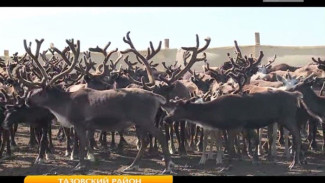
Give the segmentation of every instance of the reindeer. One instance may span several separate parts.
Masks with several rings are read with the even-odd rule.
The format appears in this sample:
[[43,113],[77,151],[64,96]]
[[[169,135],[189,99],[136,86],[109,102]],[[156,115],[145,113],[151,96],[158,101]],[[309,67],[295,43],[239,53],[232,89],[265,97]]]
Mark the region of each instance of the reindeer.
[[[311,87],[315,82],[317,77],[311,78],[316,75],[314,74],[313,74],[307,78],[303,81],[297,84],[291,89],[288,91],[298,91],[302,93],[304,98],[303,99],[303,100],[307,105],[311,112],[317,116],[320,121],[324,121],[324,114],[323,110],[325,106],[324,104],[325,102],[325,97],[323,96],[318,96],[311,88]],[[322,122],[323,133],[325,128],[323,123]],[[322,146],[325,146],[325,136],[324,139],[324,145]]]
[[[298,105],[299,105],[303,94],[296,92],[292,93],[278,90],[280,91],[273,91],[257,93],[246,95],[240,95],[236,94],[230,95],[224,95],[210,102],[206,102],[201,104],[196,104],[189,101],[182,100],[178,101],[172,101],[163,106],[168,112],[167,120],[172,120],[185,119],[190,120],[210,128],[232,129],[245,128],[252,129],[264,127],[276,121],[283,125],[292,133],[294,141],[294,149],[295,151],[293,160],[289,167],[291,169],[297,164],[301,164],[300,160],[301,142],[300,134],[298,126],[295,120]],[[234,154],[229,147],[230,155]],[[269,103],[266,107],[265,103]],[[303,103],[304,107],[307,106]]]
[[[137,81],[129,75],[129,79],[134,83],[141,86],[145,89],[161,95],[168,99],[171,99],[176,97],[183,98],[190,98],[190,93],[187,87],[181,82],[179,80],[192,66],[195,62],[200,61],[206,60],[206,55],[204,52],[203,57],[199,58],[196,56],[206,50],[210,42],[210,38],[205,39],[206,43],[202,48],[199,48],[199,38],[196,34],[196,40],[197,44],[196,47],[181,47],[185,50],[183,57],[184,62],[189,59],[189,61],[185,68],[176,73],[176,72],[173,73],[171,78],[165,78],[162,76],[158,77],[162,82],[156,82],[152,71],[148,62],[153,56],[155,54],[159,51],[161,46],[161,41],[156,51],[154,50],[151,41],[150,44],[151,49],[148,49],[148,55],[145,57],[140,54],[135,48],[129,36],[129,31],[125,39],[123,39],[131,48],[121,52],[123,54],[131,52],[137,56],[138,61],[145,65],[149,81],[149,83],[144,82],[144,77],[141,78],[141,82]],[[176,122],[174,126],[176,134],[179,144],[179,153],[182,155],[186,154],[185,145],[185,122],[181,121],[180,123]],[[171,146],[170,151],[174,152],[173,146]],[[167,134],[170,134],[168,129],[166,128]],[[180,132],[179,134],[178,127],[180,124]],[[170,135],[171,140],[173,135]],[[172,140],[171,145],[172,145]]]
[[46,159],[53,159],[52,151],[47,138],[48,135],[52,134],[47,132],[51,132],[51,128],[52,120],[55,118],[52,113],[48,110],[44,108],[40,107],[29,107],[25,105],[25,99],[26,95],[22,96],[23,97],[18,96],[17,102],[13,105],[9,104],[5,105],[5,117],[3,123],[4,128],[7,129],[15,123],[27,122],[34,128],[36,129],[36,134],[42,134],[38,137],[39,147],[39,154],[35,161],[35,164],[39,164],[43,163],[44,159],[44,155],[46,155]]
[[[73,171],[80,171],[86,169],[84,157],[86,147],[90,151],[90,145],[87,140],[95,129],[110,130],[120,130],[135,125],[137,134],[141,140],[141,147],[135,159],[131,165],[125,169],[125,171],[137,168],[137,164],[141,157],[148,143],[145,137],[148,132],[157,138],[162,147],[165,163],[165,169],[164,173],[170,172],[172,163],[162,132],[153,126],[153,122],[156,114],[160,106],[166,103],[166,99],[161,96],[145,90],[132,88],[126,89],[115,89],[100,91],[87,88],[71,93],[66,92],[56,83],[59,79],[72,71],[79,61],[80,49],[80,41],[75,45],[73,40],[66,40],[67,43],[74,56],[71,64],[63,71],[54,77],[50,78],[39,62],[38,57],[39,50],[44,39],[41,40],[36,40],[37,46],[36,53],[33,59],[42,74],[42,81],[31,81],[27,80],[21,76],[21,70],[18,72],[20,81],[25,85],[34,89],[29,92],[27,102],[28,106],[36,106],[43,107],[51,111],[58,120],[61,125],[68,127],[73,126],[80,140],[80,150],[79,162]],[[27,45],[26,40],[24,40],[25,49],[31,50]]]

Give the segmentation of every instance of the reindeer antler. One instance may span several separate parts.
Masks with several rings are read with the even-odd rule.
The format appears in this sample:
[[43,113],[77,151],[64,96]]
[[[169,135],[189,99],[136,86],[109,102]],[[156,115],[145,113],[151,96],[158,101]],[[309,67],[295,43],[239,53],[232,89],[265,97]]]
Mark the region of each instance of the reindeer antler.
[[124,50],[126,51],[121,51],[122,54],[124,54],[132,52],[136,55],[137,60],[145,65],[149,81],[149,83],[147,84],[154,85],[155,83],[155,81],[152,70],[149,63],[149,60],[152,58],[160,51],[161,47],[162,41],[160,41],[157,49],[154,48],[152,43],[150,40],[150,48],[147,49],[147,53],[146,57],[145,57],[138,52],[134,46],[130,37],[129,38],[130,30],[124,38],[123,36],[123,41],[129,45],[130,47],[131,48]]
[[[203,57],[199,57],[198,59],[198,54],[201,53],[206,50],[208,47],[211,41],[211,38],[209,37],[205,39],[206,44],[201,48],[199,48],[199,37],[196,33],[196,46],[194,47],[182,47],[183,51],[184,49],[185,51],[183,55],[183,59],[184,63],[188,63],[185,67],[185,68],[180,71],[176,73],[176,72],[173,73],[171,78],[169,79],[164,78],[163,80],[168,84],[170,84],[174,82],[180,78],[193,66],[195,62],[204,61],[206,61],[206,55],[205,51],[203,54]],[[185,61],[189,58],[190,58],[189,62]]]

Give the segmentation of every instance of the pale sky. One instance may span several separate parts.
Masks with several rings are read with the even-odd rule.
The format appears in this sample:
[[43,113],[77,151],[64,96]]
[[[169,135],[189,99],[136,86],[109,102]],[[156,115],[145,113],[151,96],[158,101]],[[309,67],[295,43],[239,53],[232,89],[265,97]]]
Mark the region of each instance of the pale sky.
[[310,46],[325,45],[325,8],[270,7],[266,8],[259,7],[255,8],[218,7],[186,8],[169,7],[121,8],[108,7],[98,8],[77,8],[66,7],[58,8],[46,7],[28,8],[12,8],[0,7],[0,55],[3,55],[3,50],[8,49],[11,55],[15,52],[24,53],[23,38],[33,42],[33,50],[35,46],[35,39],[45,38],[41,51],[47,49],[52,41],[60,50],[66,46],[65,39],[75,38],[81,41],[82,52],[90,47],[104,47],[108,41],[112,42],[109,50],[118,47],[121,51],[129,46],[122,41],[127,32],[131,31],[130,36],[136,48],[140,50],[145,49],[149,46],[149,41],[153,41],[155,47],[166,38],[170,38],[170,48],[179,48],[183,46],[195,46],[195,34],[199,34],[202,45],[204,37],[211,37],[210,47],[233,46],[233,41],[237,40],[240,45],[254,45],[254,32],[261,32],[261,44],[266,45],[295,46]]

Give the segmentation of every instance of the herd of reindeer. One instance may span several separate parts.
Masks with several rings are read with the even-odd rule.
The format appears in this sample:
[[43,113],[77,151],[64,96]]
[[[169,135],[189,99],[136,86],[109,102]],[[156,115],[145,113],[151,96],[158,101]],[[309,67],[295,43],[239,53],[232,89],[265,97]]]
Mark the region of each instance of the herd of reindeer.
[[[42,52],[40,50],[44,39],[36,41],[36,49],[32,53],[31,44],[24,41],[25,54],[20,56],[16,53],[8,60],[0,60],[0,123],[1,143],[0,156],[4,160],[13,155],[11,151],[16,147],[15,137],[19,123],[26,123],[30,125],[30,144],[39,147],[38,156],[34,163],[44,163],[45,159],[53,158],[53,147],[51,128],[52,124],[61,124],[57,136],[66,140],[66,156],[80,161],[72,171],[79,172],[87,170],[87,160],[95,160],[94,152],[98,149],[98,144],[108,151],[107,134],[111,135],[111,148],[122,149],[127,143],[123,135],[130,127],[134,127],[137,140],[138,153],[132,163],[124,171],[138,170],[141,157],[149,145],[149,154],[162,152],[165,165],[164,173],[169,174],[177,165],[172,161],[171,154],[177,154],[184,156],[195,151],[203,152],[199,164],[204,165],[207,159],[215,159],[217,165],[222,164],[226,153],[228,162],[244,154],[251,158],[253,164],[258,163],[261,155],[265,153],[270,161],[274,161],[278,144],[284,147],[284,156],[292,161],[289,168],[306,164],[305,152],[311,149],[317,150],[318,127],[322,127],[324,148],[325,142],[325,127],[323,120],[325,116],[325,97],[321,96],[325,84],[325,60],[311,58],[311,62],[302,67],[294,67],[283,63],[275,65],[276,55],[264,65],[262,61],[264,54],[261,50],[257,57],[243,55],[236,41],[234,57],[228,52],[229,60],[224,62],[221,67],[210,67],[205,52],[211,42],[210,38],[204,39],[205,43],[201,47],[198,35],[196,35],[196,47],[182,47],[182,60],[168,65],[164,62],[154,63],[153,58],[161,50],[161,41],[156,49],[151,42],[146,55],[142,54],[133,46],[129,31],[122,40],[130,47],[122,52],[117,49],[109,51],[110,41],[104,48],[96,47],[80,53],[80,41],[66,40],[67,46],[62,50],[52,47]],[[203,73],[191,69],[194,63],[202,62]],[[91,55],[96,52],[103,55],[103,60],[94,62]],[[119,145],[115,144],[115,134],[120,136]],[[131,53],[135,55],[135,60],[128,60]],[[117,59],[110,60],[114,53]],[[160,63],[163,71],[157,69]],[[308,148],[303,148],[302,144],[307,144]]]

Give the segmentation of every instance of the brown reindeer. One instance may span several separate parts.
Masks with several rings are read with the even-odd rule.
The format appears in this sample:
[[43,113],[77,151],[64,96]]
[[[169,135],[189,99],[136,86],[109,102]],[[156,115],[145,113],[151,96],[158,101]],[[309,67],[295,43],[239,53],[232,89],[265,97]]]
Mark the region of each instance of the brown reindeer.
[[[35,105],[46,108],[51,111],[62,125],[68,127],[73,126],[80,140],[80,149],[79,163],[74,170],[78,171],[86,169],[84,158],[85,154],[85,148],[90,149],[90,145],[87,140],[95,129],[110,130],[122,130],[135,124],[137,134],[140,138],[142,143],[141,147],[134,161],[126,170],[134,169],[141,157],[148,143],[146,138],[148,132],[157,138],[162,147],[164,155],[166,171],[170,171],[170,167],[172,163],[162,132],[158,129],[154,127],[153,122],[160,105],[166,102],[165,98],[161,96],[145,90],[132,88],[127,89],[107,90],[101,91],[85,88],[72,93],[69,93],[60,88],[56,83],[60,78],[72,71],[79,61],[80,47],[80,41],[75,45],[73,40],[66,40],[69,47],[73,54],[73,61],[64,71],[50,79],[44,68],[40,64],[38,58],[38,50],[35,55],[34,60],[42,74],[42,79],[39,81],[30,81],[25,79],[19,74],[20,81],[31,88],[35,88],[29,94],[27,101],[28,105],[33,106]],[[36,40],[38,49],[44,40]],[[27,47],[26,40],[23,41],[26,49],[31,49]]]

